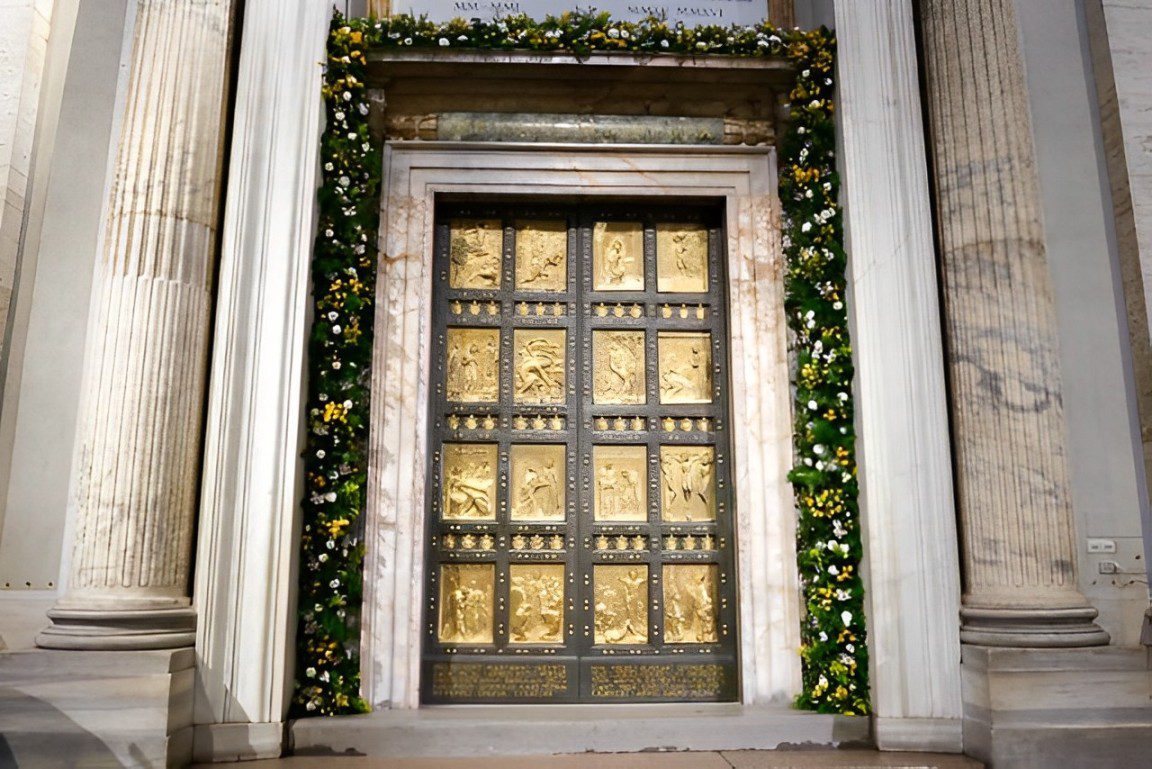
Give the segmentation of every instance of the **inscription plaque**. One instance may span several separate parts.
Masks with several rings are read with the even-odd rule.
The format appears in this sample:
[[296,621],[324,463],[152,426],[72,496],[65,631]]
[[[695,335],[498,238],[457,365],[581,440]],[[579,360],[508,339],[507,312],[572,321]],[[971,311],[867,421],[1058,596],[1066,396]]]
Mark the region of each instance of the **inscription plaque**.
[[462,700],[489,700],[554,699],[566,693],[569,685],[566,665],[540,663],[534,664],[471,663],[452,661],[432,664],[432,696],[439,699]]
[[644,700],[714,700],[722,697],[728,676],[724,666],[717,664],[663,664],[627,665],[591,665],[591,693],[594,698]]

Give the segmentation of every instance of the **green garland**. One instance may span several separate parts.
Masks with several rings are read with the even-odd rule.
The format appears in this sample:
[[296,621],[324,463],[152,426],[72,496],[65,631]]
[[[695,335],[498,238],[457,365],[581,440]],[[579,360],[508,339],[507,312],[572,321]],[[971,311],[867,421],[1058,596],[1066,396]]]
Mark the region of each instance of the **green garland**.
[[319,195],[320,220],[313,267],[315,318],[310,344],[310,378],[300,601],[300,623],[295,710],[298,715],[364,712],[368,707],[359,695],[359,613],[361,602],[362,526],[367,470],[368,395],[381,161],[380,147],[369,131],[365,51],[374,47],[567,52],[583,58],[599,52],[786,57],[798,70],[790,98],[790,123],[782,150],[780,194],[785,219],[786,305],[797,360],[794,486],[799,507],[798,558],[807,614],[802,627],[803,689],[796,704],[822,712],[863,714],[869,711],[854,446],[851,354],[844,301],[846,264],[838,202],[833,111],[834,39],[828,31],[782,31],[766,23],[751,27],[686,27],[652,18],[636,23],[614,21],[606,14],[567,13],[538,22],[521,15],[490,22],[456,20],[439,24],[405,15],[382,20],[333,18],[323,92],[327,121],[322,143],[323,180]]

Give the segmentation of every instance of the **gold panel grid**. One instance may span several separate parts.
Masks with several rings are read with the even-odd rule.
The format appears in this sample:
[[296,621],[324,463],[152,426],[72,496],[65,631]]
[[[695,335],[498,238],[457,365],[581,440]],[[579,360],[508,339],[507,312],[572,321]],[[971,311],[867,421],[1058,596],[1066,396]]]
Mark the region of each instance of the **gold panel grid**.
[[670,522],[699,522],[715,520],[715,454],[712,446],[662,445],[660,451],[661,498],[661,510],[662,520]]
[[648,642],[648,596],[647,591],[648,565],[597,565],[593,566],[595,644],[643,644]]
[[565,329],[515,329],[514,334],[514,402],[524,404],[559,404],[565,402],[565,389],[566,333]]
[[477,564],[447,563],[440,566],[440,576],[438,638],[443,643],[465,643],[488,644],[493,643],[493,623],[495,568],[494,564],[488,563]]
[[645,403],[645,335],[643,331],[617,331],[595,330],[593,334],[593,402],[597,404],[632,405]]
[[718,641],[717,628],[717,566],[713,564],[675,564],[663,566],[664,636],[665,643],[673,644],[690,643],[714,643]]
[[501,222],[497,220],[475,219],[457,219],[450,222],[450,253],[449,286],[453,289],[499,289],[501,284],[502,247],[503,242]]
[[564,644],[564,598],[565,568],[563,564],[511,564],[509,568],[510,580],[509,624],[510,635],[509,642],[515,644]]
[[564,292],[567,286],[567,226],[565,220],[552,221],[533,220],[517,222],[515,265],[515,289],[521,291]]
[[656,224],[657,266],[657,287],[659,292],[689,293],[709,291],[708,272],[708,230],[702,227],[667,223]]
[[647,473],[646,469],[647,451],[644,445],[595,445],[593,449],[594,521],[647,521]]
[[512,492],[511,521],[563,521],[565,516],[566,445],[544,444],[512,444],[511,449],[511,488]]
[[446,330],[446,400],[457,402],[497,402],[499,398],[499,349],[500,333],[499,329],[455,327]]
[[593,229],[593,256],[592,275],[593,291],[643,291],[644,285],[643,226],[638,222],[597,222]]
[[443,447],[442,470],[442,484],[443,502],[442,517],[446,520],[496,520],[495,488],[497,469],[497,444],[483,443],[444,443]]
[[681,332],[663,331],[658,333],[658,351],[660,400],[661,404],[693,404],[710,403],[712,386],[711,369],[711,334],[707,332]]

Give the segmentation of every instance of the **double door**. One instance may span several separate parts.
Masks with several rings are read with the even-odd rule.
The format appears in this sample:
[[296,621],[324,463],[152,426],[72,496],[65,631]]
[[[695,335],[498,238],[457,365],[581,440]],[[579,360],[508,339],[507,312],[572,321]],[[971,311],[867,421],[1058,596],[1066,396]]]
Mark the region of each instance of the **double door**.
[[713,206],[656,206],[638,203],[558,205],[520,202],[455,204],[438,207],[434,243],[433,337],[430,394],[424,639],[421,692],[427,703],[716,701],[735,699],[737,689],[735,588],[723,233],[720,210]]

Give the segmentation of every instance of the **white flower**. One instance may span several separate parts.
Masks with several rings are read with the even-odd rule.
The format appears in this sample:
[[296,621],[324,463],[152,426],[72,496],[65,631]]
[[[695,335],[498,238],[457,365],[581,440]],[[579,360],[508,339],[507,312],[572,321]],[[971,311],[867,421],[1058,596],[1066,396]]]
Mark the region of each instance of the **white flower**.
[[327,549],[331,550],[335,550],[336,545],[335,540],[330,539],[325,542]]
[[845,610],[847,611],[842,612],[841,617],[843,623],[845,627],[850,627],[853,617],[852,612]]
[[827,570],[829,574],[834,576],[839,575],[840,572],[837,566],[833,564],[833,565],[829,566]]
[[403,44],[406,45],[412,45],[413,39],[410,37],[404,39]]
[[462,34],[457,37],[458,42],[466,42],[468,39],[466,35]]
[[325,502],[332,502],[336,501],[337,496],[335,492],[329,492],[324,495]]
[[316,451],[316,457],[322,459],[326,456],[326,451],[322,449],[320,449]]
[[342,121],[344,120],[346,116],[344,112],[342,111],[337,111],[335,114],[335,118],[338,120]]
[[660,41],[660,46],[663,48],[669,48],[670,44],[668,40],[664,39]]
[[814,400],[810,400],[807,405],[808,409],[814,411],[818,409],[818,403]]
[[336,590],[340,585],[340,581],[337,577],[329,582],[329,587]]
[[438,41],[439,46],[446,47],[450,45],[450,41],[447,38],[441,37]]
[[335,321],[338,317],[338,313],[334,311],[330,311],[327,315],[328,319],[331,321]]
[[334,170],[334,165],[330,162],[326,162],[324,165],[324,169],[327,171],[331,171]]
[[305,705],[307,711],[313,711],[316,709],[316,705],[314,701],[310,700]]
[[817,444],[813,446],[813,452],[818,455],[823,455],[826,450],[825,446],[821,444]]
[[821,631],[818,636],[820,641],[822,642],[826,642],[828,641],[828,637],[826,632],[822,631]]
[[340,361],[333,361],[330,367],[334,370],[340,370],[342,365]]
[[351,399],[346,399],[343,404],[344,408],[346,409],[350,409],[353,407],[353,403]]
[[313,667],[308,667],[305,672],[306,676],[309,678],[316,677],[316,669]]
[[620,30],[614,28],[610,28],[607,34],[609,38],[617,39],[621,37]]
[[342,93],[342,97],[344,101],[350,101],[352,100],[352,96],[351,92],[346,91]]
[[362,102],[357,105],[357,108],[361,115],[367,115],[369,112],[369,106],[365,103]]
[[839,310],[843,309],[843,304],[841,301],[837,301],[833,303],[833,307],[835,310]]
[[334,335],[340,335],[342,332],[342,327],[338,324],[333,326],[331,332]]
[[837,399],[842,403],[847,401],[849,397],[847,393],[843,391],[837,393]]
[[349,177],[343,174],[338,181],[340,185],[346,187],[350,185],[351,181]]
[[328,560],[329,556],[325,553],[321,553],[317,558],[317,559],[320,563],[324,563]]
[[807,222],[805,222],[802,226],[801,228],[802,232],[806,233],[810,231],[812,227],[811,223]]

